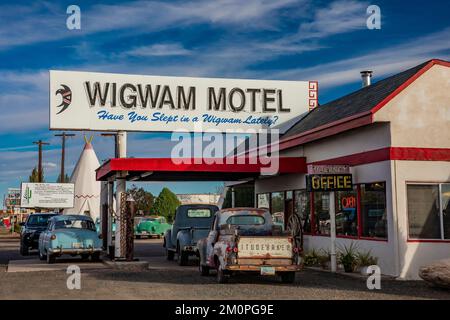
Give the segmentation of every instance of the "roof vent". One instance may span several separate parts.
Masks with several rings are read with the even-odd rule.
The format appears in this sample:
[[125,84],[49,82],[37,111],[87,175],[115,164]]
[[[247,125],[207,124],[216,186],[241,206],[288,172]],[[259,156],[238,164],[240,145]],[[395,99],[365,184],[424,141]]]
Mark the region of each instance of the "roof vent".
[[365,70],[360,72],[361,73],[362,81],[362,87],[366,87],[371,85],[371,79],[373,72],[374,71],[369,70]]

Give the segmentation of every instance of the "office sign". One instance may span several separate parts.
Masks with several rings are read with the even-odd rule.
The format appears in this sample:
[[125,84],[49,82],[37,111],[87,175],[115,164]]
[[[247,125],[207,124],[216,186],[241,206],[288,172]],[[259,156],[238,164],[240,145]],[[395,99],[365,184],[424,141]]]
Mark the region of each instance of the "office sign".
[[269,129],[307,112],[312,98],[316,99],[317,83],[305,81],[282,81],[177,77],[169,77],[134,75],[65,71],[50,71],[50,129],[58,130],[141,131],[204,131],[208,128],[223,132],[227,129]]
[[74,208],[74,184],[70,183],[21,183],[21,208]]
[[349,191],[353,190],[352,178],[352,174],[312,174],[310,175],[306,175],[306,187],[307,191],[311,192],[318,191],[316,192],[323,191]]

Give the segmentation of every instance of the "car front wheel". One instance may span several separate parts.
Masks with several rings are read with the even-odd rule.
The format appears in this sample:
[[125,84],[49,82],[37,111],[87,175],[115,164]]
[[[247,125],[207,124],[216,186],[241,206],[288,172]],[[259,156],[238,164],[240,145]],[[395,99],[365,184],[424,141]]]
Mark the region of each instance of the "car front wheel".
[[229,277],[222,268],[219,263],[217,270],[217,283],[221,284],[226,283],[228,282],[229,278]]
[[174,260],[174,251],[170,250],[167,247],[166,249],[166,254],[167,260],[171,261]]
[[20,253],[22,256],[26,256],[29,255],[29,250],[28,246],[27,246],[22,242],[21,241],[20,248]]
[[47,262],[48,264],[52,264],[55,263],[56,259],[55,255],[48,253],[47,256]]
[[208,276],[210,273],[209,267],[207,266],[202,265],[200,264],[199,266],[200,272],[202,276]]
[[181,266],[186,266],[188,263],[188,254],[185,252],[181,250],[179,250],[178,253],[178,264]]
[[43,261],[47,259],[47,256],[40,251],[42,250],[39,250],[39,259]]

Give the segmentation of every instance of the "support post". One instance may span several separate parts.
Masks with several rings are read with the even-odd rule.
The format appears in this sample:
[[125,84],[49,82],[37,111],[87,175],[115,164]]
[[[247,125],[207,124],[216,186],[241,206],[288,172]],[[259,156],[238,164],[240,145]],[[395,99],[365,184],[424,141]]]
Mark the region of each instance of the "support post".
[[231,189],[231,203],[232,201],[231,206],[233,208],[235,208],[235,190],[233,186]]
[[336,250],[336,222],[335,215],[336,217],[335,206],[335,192],[333,191],[329,193],[329,203],[330,225],[330,234],[331,244],[330,248],[331,264],[331,272],[335,272],[337,271]]
[[[115,259],[124,259],[126,255],[124,240],[125,242],[124,233],[127,228],[128,227],[123,225],[124,217],[122,216],[125,212],[125,202],[124,195],[126,195],[126,172],[118,172],[116,179],[116,214],[117,218],[116,220],[115,243]],[[117,134],[117,153],[119,156],[119,158],[125,158],[127,153],[127,147],[126,143],[127,137],[127,133],[124,131],[119,131]]]
[[100,219],[100,229],[102,237],[102,246],[104,250],[107,250],[108,224],[108,182],[104,181],[101,182],[100,203],[100,214],[101,212]]
[[107,243],[108,253],[111,259],[114,258],[115,254],[113,239],[113,221],[114,217],[113,213],[115,209],[114,206],[114,182],[109,180],[108,185],[108,206],[107,235]]

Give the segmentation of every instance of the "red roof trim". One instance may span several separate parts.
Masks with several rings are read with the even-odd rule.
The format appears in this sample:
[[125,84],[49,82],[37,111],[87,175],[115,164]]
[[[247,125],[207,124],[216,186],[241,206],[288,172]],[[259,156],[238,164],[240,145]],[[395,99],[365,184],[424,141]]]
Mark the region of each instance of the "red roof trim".
[[352,166],[384,161],[391,160],[416,161],[450,161],[450,148],[424,148],[402,147],[388,147],[386,148],[378,149],[330,159],[310,163],[313,164],[323,165],[332,164],[346,164]]
[[[260,162],[255,163],[251,163],[249,158],[245,157],[241,163],[237,163],[239,158],[220,159],[223,163],[217,163],[219,159],[185,158],[183,159],[179,158],[175,159],[169,158],[114,158],[105,163],[96,170],[96,176],[97,180],[101,180],[111,174],[120,171],[159,172],[202,172],[227,173],[231,172],[240,173],[259,173],[264,168],[269,168],[271,164],[264,164]],[[278,173],[304,173],[307,171],[306,164],[306,158],[302,157],[279,157]],[[234,159],[234,163],[230,162]]]

